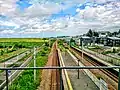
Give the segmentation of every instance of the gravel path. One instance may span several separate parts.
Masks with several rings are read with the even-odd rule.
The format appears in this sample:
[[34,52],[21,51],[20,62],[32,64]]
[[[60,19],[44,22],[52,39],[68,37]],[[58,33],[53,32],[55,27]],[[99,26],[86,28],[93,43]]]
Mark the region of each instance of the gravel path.
[[[69,77],[71,81],[72,86],[74,90],[100,90],[98,88],[91,80],[83,71],[84,70],[80,70],[79,77],[81,78],[77,79],[78,75],[77,70],[67,70]],[[66,66],[76,66],[76,65],[72,57],[66,52],[67,53],[63,52],[62,53],[63,59]]]

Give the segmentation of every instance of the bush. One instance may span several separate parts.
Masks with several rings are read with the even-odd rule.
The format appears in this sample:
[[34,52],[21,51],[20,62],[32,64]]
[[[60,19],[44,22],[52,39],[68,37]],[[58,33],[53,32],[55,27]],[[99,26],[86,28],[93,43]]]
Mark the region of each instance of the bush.
[[101,53],[105,55],[106,54],[113,53],[110,51],[105,51]]
[[116,49],[114,47],[113,49],[113,53],[116,53]]
[[117,54],[120,56],[120,53]]

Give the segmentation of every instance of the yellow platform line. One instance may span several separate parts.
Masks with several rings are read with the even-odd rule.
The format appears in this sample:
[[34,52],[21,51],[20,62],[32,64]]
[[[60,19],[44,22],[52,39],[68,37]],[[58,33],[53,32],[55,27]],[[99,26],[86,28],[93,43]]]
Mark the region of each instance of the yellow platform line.
[[[69,90],[73,90],[72,84],[71,83],[66,69],[64,69],[64,71],[66,78]],[[61,62],[63,67],[65,67],[65,65],[63,61],[63,60],[60,50],[58,49]]]

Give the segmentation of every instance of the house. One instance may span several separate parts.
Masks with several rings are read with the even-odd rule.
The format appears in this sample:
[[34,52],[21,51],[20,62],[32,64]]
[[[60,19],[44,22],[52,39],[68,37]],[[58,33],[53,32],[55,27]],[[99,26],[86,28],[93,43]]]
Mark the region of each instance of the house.
[[66,44],[70,44],[71,37],[69,36],[70,37],[65,37],[64,40],[68,43]]
[[102,31],[98,32],[99,34],[99,38],[97,38],[98,41],[97,42],[102,44],[106,44],[106,38],[107,38],[109,33],[111,32],[108,31]]
[[90,45],[92,41],[92,38],[87,36],[82,36],[80,39],[80,44],[81,46],[83,41],[83,45]]
[[105,41],[103,42],[105,42],[104,45],[111,46],[120,46],[120,38],[116,37],[107,37]]

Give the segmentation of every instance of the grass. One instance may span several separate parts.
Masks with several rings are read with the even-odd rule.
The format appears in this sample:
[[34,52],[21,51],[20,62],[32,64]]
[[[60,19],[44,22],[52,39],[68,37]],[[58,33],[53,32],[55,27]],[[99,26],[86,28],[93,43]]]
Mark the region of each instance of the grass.
[[59,40],[58,42],[58,46],[62,52],[66,52],[66,49],[69,47],[66,46],[65,48],[63,45],[64,41],[63,40]]
[[[37,70],[37,76],[36,79],[37,77],[36,81],[37,80],[35,83],[33,78],[34,78],[33,70],[27,70],[25,71],[13,82],[12,87],[11,85],[9,90],[36,90],[39,85],[40,85],[41,77],[42,70]],[[37,66],[45,66],[45,65],[47,61],[48,54],[50,50],[49,48],[45,46],[45,47],[41,49],[41,50],[37,55],[36,60]],[[29,66],[29,67],[33,67],[33,59],[32,61]],[[44,51],[44,55],[43,53]]]

